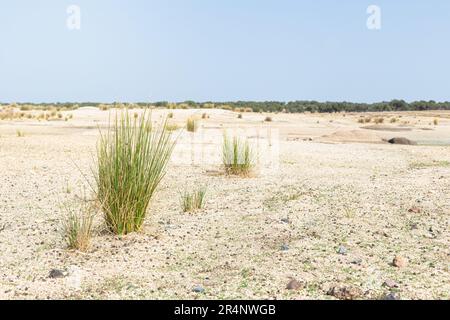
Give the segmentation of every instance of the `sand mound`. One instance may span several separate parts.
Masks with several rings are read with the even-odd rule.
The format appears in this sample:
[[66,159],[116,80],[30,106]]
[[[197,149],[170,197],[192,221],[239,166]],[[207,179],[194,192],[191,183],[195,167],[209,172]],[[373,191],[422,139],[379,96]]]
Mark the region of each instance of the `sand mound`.
[[323,136],[317,139],[317,141],[322,142],[350,142],[373,143],[377,143],[382,142],[382,139],[377,135],[375,133],[364,130],[340,130],[332,134]]

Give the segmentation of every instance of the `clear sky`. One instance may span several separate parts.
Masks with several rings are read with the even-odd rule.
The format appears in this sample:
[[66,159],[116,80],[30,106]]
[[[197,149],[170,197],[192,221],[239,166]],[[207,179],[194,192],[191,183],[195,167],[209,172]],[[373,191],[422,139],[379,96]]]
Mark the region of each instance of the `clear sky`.
[[[339,0],[53,0],[0,0],[0,102],[117,101],[128,102],[165,100],[170,101],[194,100],[198,101],[255,100],[301,100],[370,102],[394,99],[450,101],[450,0]],[[381,30],[368,30],[366,8],[373,3],[381,8]],[[66,25],[68,5],[77,4],[81,10],[81,30],[69,30]]]

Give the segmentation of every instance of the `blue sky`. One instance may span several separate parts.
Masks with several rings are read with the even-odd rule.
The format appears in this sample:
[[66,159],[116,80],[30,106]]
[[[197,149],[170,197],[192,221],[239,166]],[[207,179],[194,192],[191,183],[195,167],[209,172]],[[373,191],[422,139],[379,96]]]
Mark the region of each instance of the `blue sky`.
[[[192,0],[0,0],[0,102],[111,101],[173,101],[194,100],[198,101],[257,100],[302,100],[372,102],[399,98],[407,100],[450,100],[450,0],[413,1],[387,0]],[[368,30],[366,8],[373,3],[382,9],[382,29],[377,31]],[[71,31],[66,27],[67,7],[73,3],[81,7],[81,31]]]

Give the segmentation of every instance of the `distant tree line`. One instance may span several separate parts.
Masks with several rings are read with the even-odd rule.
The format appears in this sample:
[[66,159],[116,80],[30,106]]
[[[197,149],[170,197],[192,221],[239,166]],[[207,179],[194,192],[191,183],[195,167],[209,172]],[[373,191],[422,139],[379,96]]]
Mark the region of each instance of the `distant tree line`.
[[[83,107],[92,106],[96,107],[103,106],[123,108],[123,107],[136,108],[154,107],[158,108],[183,109],[197,108],[202,109],[209,109],[213,108],[231,110],[243,112],[270,112],[303,113],[307,112],[314,113],[357,112],[408,111],[441,110],[450,110],[450,102],[422,101],[407,102],[403,100],[393,100],[388,102],[370,103],[334,102],[300,101],[283,102],[273,101],[258,102],[254,101],[216,102],[203,102],[187,101],[174,103],[165,101],[153,102],[123,103],[118,102],[112,103],[85,102],[77,103],[70,102],[47,103],[25,103],[15,104],[19,106],[24,105],[54,107],[72,109],[75,107]],[[10,105],[2,103],[1,105]]]

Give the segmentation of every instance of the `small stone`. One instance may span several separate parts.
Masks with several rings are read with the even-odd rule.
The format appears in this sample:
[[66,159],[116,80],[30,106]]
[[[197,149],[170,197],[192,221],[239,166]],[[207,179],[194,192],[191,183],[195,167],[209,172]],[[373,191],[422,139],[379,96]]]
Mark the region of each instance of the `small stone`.
[[328,289],[327,295],[333,296],[334,297],[340,300],[354,300],[363,297],[363,293],[361,289],[354,287],[349,286],[341,287],[334,286],[329,291]]
[[198,285],[196,285],[192,290],[193,292],[198,293],[204,293],[205,291],[205,290],[202,286]]
[[416,223],[411,223],[410,228],[410,230],[417,230],[418,228],[418,224]]
[[387,287],[392,289],[393,288],[398,288],[399,286],[399,284],[393,280],[389,279],[387,280],[383,283],[384,288],[385,287]]
[[340,246],[337,251],[338,254],[345,255],[347,252],[347,248],[343,246]]
[[405,258],[401,256],[396,256],[393,260],[392,265],[398,268],[403,268],[407,266],[408,264],[408,260]]
[[408,210],[409,213],[413,213],[420,214],[422,211],[422,209],[416,206],[414,206]]
[[285,244],[284,243],[281,247],[281,250],[284,251],[288,251],[289,250],[289,246]]
[[52,269],[49,274],[49,278],[50,278],[54,279],[61,278],[65,277],[65,275],[63,271],[56,269]]
[[360,265],[362,264],[362,259],[358,258],[353,260],[352,259],[351,264]]
[[400,300],[400,297],[394,293],[390,293],[386,294],[383,298],[382,296],[382,300]]
[[281,222],[288,224],[290,223],[290,220],[288,218],[284,218],[280,220],[282,221]]
[[304,288],[305,284],[298,281],[294,279],[293,279],[287,284],[286,289],[291,290],[298,290]]

